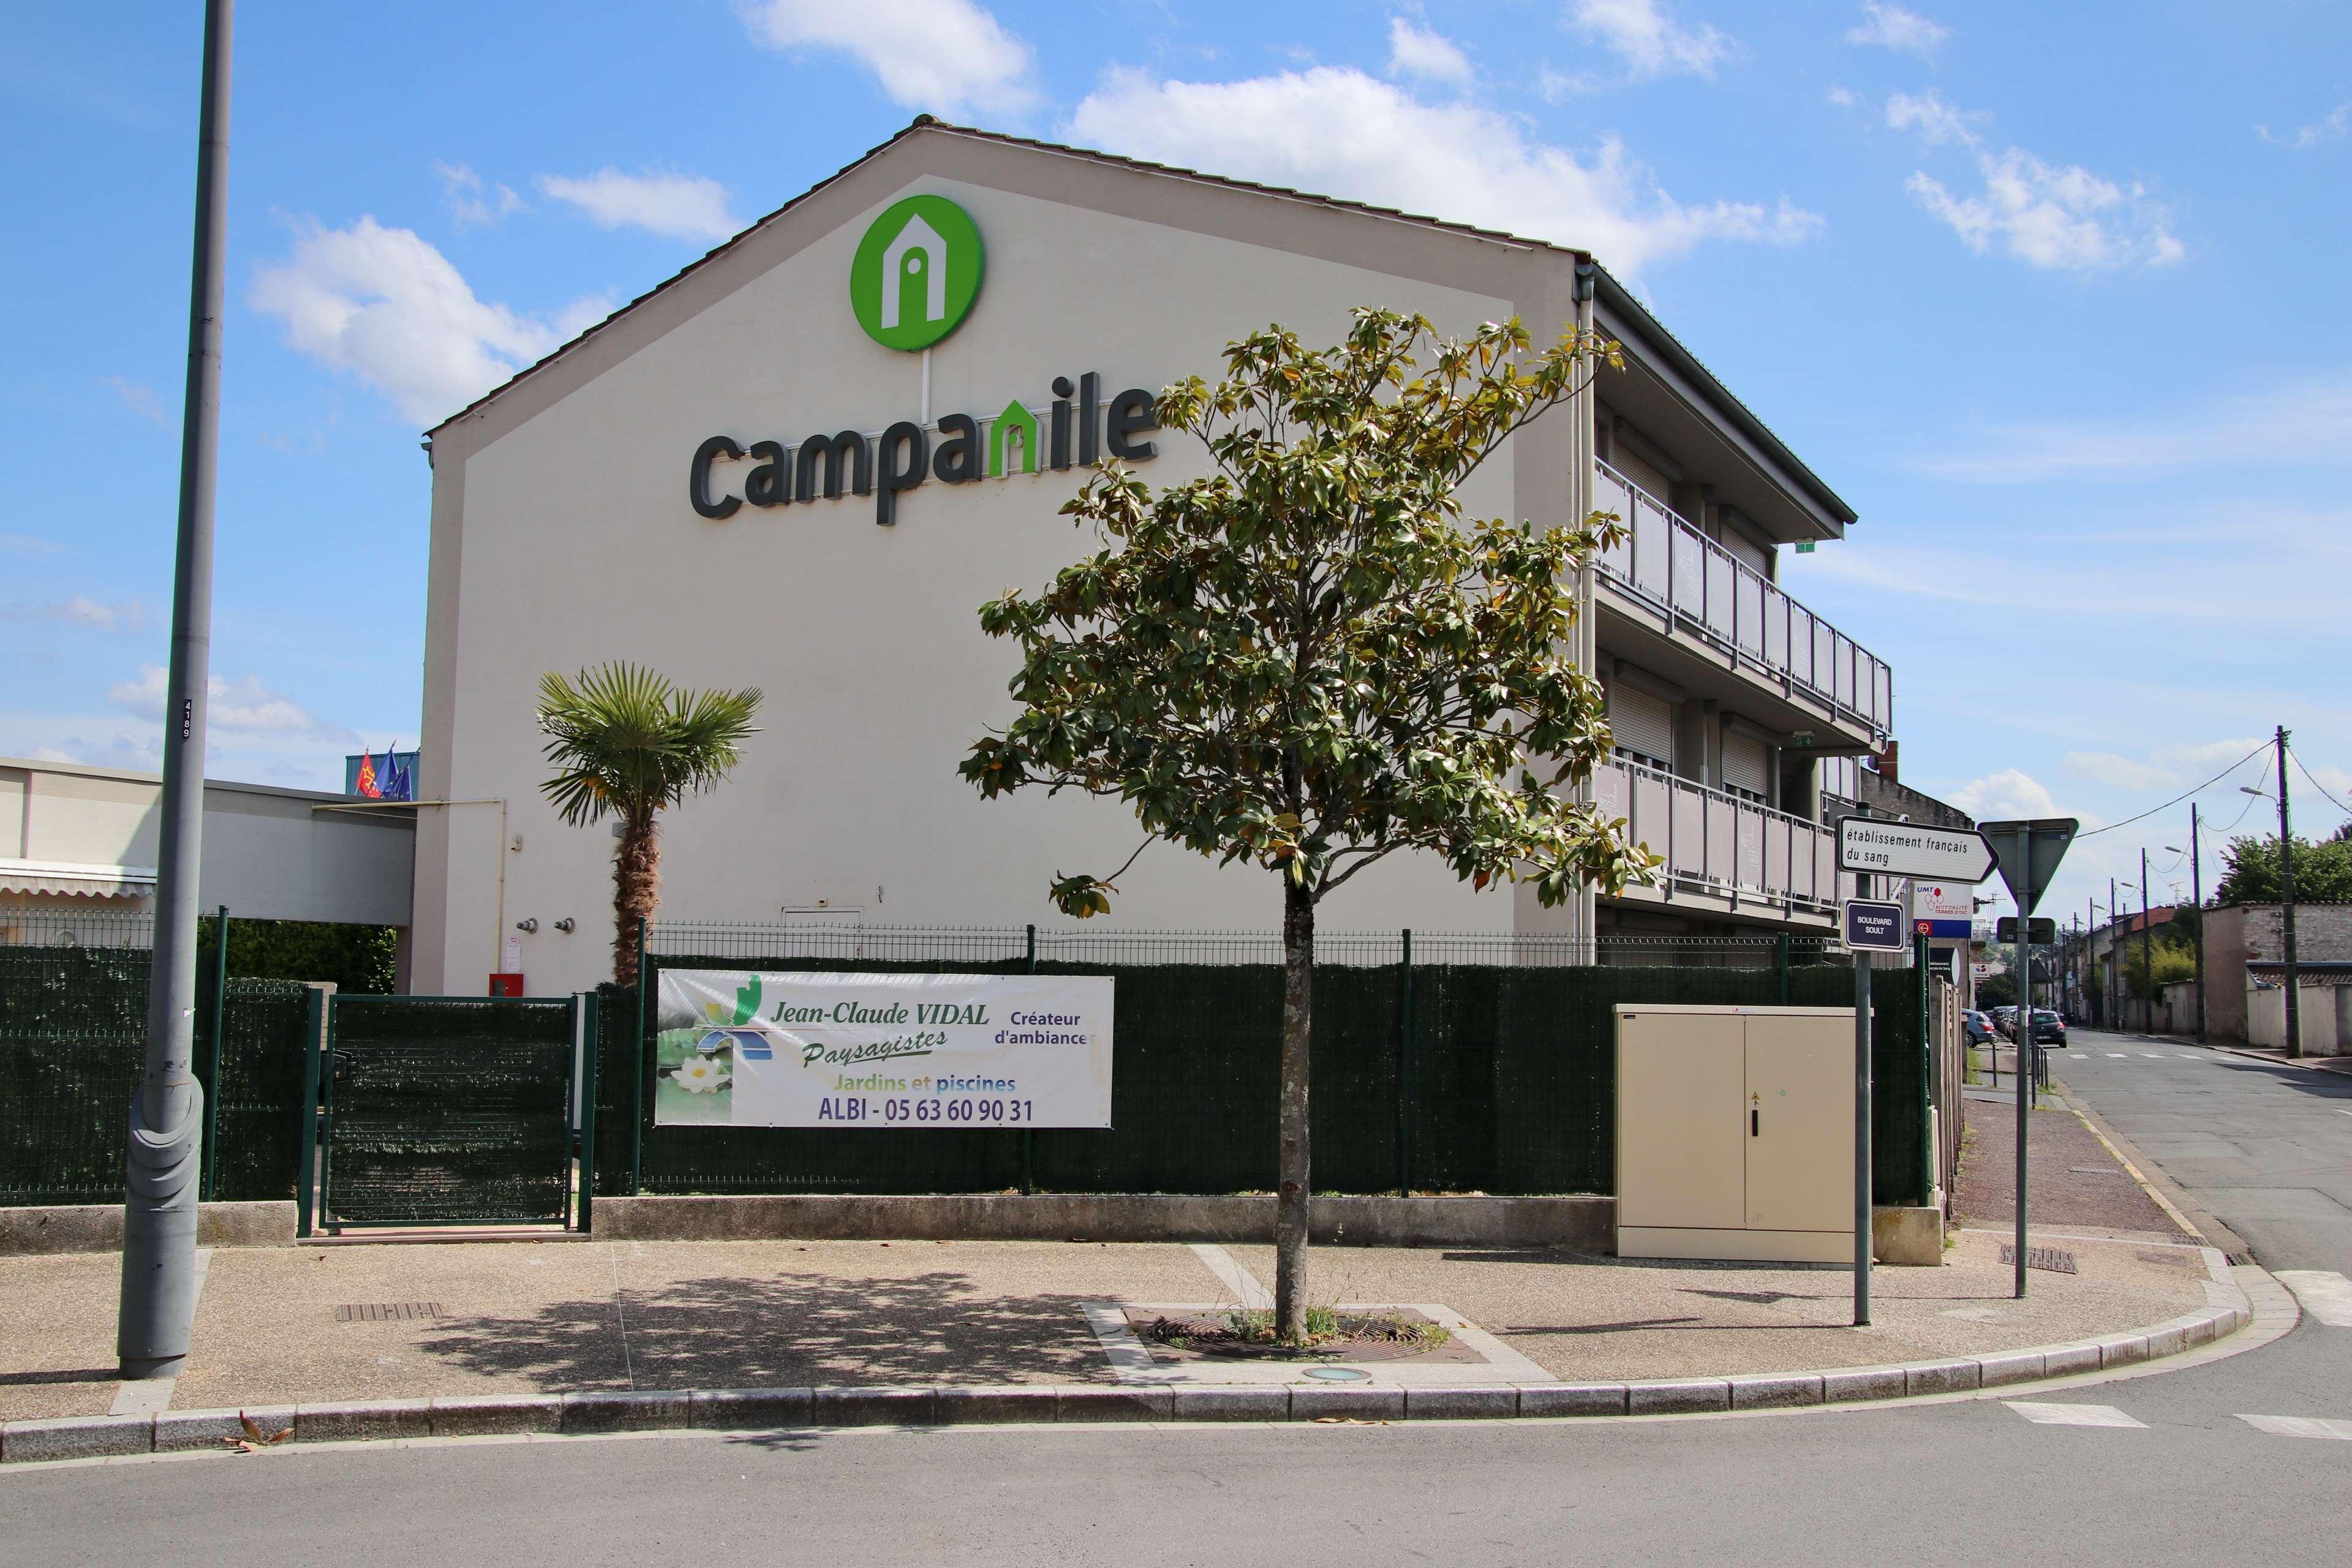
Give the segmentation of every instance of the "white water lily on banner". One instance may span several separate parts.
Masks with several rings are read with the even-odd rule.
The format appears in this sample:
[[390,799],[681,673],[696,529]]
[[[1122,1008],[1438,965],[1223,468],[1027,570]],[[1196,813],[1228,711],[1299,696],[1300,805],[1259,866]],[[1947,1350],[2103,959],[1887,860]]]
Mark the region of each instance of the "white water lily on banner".
[[867,1128],[1109,1128],[1114,981],[1109,977],[663,969],[656,992],[655,1121],[658,1124]]

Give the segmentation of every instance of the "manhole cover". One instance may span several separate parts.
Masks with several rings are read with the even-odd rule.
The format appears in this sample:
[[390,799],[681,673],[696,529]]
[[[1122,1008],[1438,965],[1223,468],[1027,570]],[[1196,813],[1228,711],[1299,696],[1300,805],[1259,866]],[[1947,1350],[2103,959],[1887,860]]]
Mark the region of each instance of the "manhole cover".
[[1341,1366],[1319,1366],[1306,1370],[1305,1376],[1328,1381],[1356,1381],[1368,1380],[1370,1374],[1359,1369]]
[[[2027,1252],[2027,1268],[2035,1269],[2073,1274],[2078,1273],[2075,1258],[2071,1252],[2050,1247],[2030,1247]],[[2000,1261],[2013,1264],[2016,1255],[2013,1244],[2004,1243],[2000,1247]]]
[[442,1305],[436,1302],[349,1303],[337,1307],[335,1316],[339,1322],[425,1321],[436,1320],[446,1315]]

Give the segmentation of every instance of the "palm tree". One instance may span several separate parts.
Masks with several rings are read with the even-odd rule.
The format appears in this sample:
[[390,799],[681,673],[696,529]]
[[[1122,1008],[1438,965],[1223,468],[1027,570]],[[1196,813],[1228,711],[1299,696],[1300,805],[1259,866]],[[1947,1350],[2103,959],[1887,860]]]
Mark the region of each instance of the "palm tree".
[[760,689],[684,691],[656,672],[626,662],[612,662],[569,680],[556,672],[543,675],[537,714],[548,760],[560,770],[541,786],[569,825],[578,826],[616,816],[621,826],[614,858],[614,980],[624,986],[636,983],[635,937],[640,921],[649,919],[658,902],[657,815],[690,795],[713,789],[739,762],[742,740],[757,731],[751,722],[763,697]]

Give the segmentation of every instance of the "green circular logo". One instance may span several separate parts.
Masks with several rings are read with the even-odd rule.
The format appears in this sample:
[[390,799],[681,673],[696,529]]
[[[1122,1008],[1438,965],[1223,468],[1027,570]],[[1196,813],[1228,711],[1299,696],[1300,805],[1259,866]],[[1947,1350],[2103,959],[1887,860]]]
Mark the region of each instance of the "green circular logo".
[[849,289],[853,310],[863,330],[877,342],[893,349],[913,351],[927,348],[950,334],[968,312],[980,289],[985,260],[978,227],[960,206],[944,197],[920,194],[896,202],[877,217],[860,242],[853,264]]

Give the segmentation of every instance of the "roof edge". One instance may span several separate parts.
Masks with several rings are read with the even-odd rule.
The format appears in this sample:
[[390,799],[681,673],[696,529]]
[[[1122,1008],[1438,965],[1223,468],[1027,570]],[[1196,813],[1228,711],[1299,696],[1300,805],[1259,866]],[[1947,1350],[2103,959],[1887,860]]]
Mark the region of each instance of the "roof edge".
[[1854,510],[1835,492],[1666,328],[1606,267],[1599,267],[1598,273],[1601,300],[1608,309],[1633,323],[1643,336],[1644,347],[1705,394],[1717,414],[1756,446],[1842,524],[1852,525],[1860,521]]

